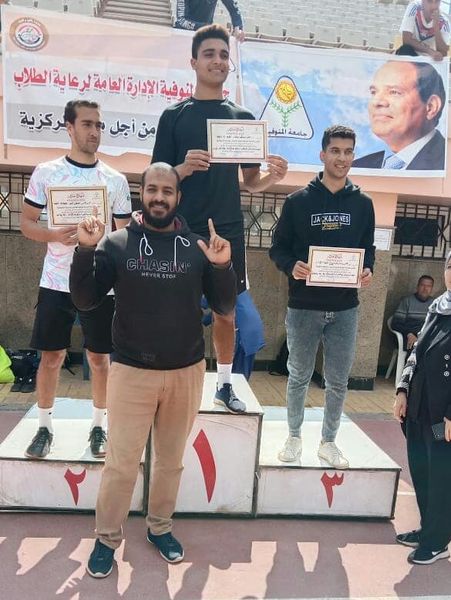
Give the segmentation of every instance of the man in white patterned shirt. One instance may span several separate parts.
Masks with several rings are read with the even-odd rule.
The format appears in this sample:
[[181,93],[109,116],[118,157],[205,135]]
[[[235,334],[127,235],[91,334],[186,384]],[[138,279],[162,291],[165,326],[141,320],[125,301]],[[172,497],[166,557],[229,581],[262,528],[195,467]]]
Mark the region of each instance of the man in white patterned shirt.
[[[37,390],[39,414],[39,430],[24,453],[28,458],[42,459],[49,453],[53,438],[52,412],[61,367],[70,344],[71,332],[77,313],[69,292],[69,274],[74,250],[77,243],[77,226],[44,227],[38,222],[42,211],[48,205],[50,188],[106,187],[107,201],[107,234],[111,229],[113,217],[117,228],[123,228],[128,224],[131,213],[130,193],[126,177],[96,158],[96,153],[100,144],[102,125],[99,104],[85,100],[75,100],[67,103],[64,113],[64,119],[71,142],[71,148],[67,156],[37,165],[32,175],[25,195],[21,219],[21,232],[28,238],[47,245],[40,285],[31,344],[33,348],[41,351],[41,359],[37,375]],[[93,418],[89,439],[91,452],[96,458],[105,456],[106,386],[109,363],[109,355],[112,350],[111,326],[114,309],[114,297],[110,293],[100,305],[90,312],[78,311],[84,337],[87,356],[91,371],[93,403]]]
[[430,56],[435,60],[441,61],[448,54],[450,38],[450,25],[447,15],[440,12],[440,0],[413,0],[407,7],[400,28],[402,35],[403,46],[397,50],[396,54],[425,55]]

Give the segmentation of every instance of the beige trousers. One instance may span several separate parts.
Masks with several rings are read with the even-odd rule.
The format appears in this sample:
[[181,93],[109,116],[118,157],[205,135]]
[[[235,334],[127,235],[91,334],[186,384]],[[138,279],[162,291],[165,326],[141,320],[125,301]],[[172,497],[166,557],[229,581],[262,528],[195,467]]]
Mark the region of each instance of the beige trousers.
[[147,524],[153,534],[158,535],[171,531],[173,514],[183,467],[182,460],[186,443],[201,402],[206,361],[202,361],[189,367],[174,370],[160,371],[135,368],[114,362],[110,367],[107,388],[108,430],[108,443],[106,459],[96,505],[96,533],[101,542],[113,549],[119,546],[123,538],[122,528],[128,514],[142,454],[151,428],[153,445]]

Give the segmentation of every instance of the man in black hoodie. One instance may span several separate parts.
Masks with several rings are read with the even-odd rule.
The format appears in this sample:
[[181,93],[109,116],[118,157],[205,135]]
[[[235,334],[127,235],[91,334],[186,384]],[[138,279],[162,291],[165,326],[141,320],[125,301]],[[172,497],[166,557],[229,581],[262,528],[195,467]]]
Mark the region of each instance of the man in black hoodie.
[[289,283],[289,296],[286,322],[289,356],[287,365],[289,373],[287,395],[289,437],[278,456],[281,461],[290,462],[300,458],[302,447],[300,432],[304,416],[305,397],[313,373],[318,346],[322,339],[324,348],[325,408],[321,442],[318,452],[319,457],[335,468],[345,469],[350,465],[335,443],[346,393],[348,380],[354,356],[359,302],[356,288],[348,288],[307,286],[305,281],[310,269],[307,263],[310,246],[362,248],[366,251],[360,283],[363,288],[371,283],[375,255],[373,242],[375,220],[372,200],[347,178],[354,157],[355,133],[351,128],[333,125],[324,132],[320,156],[325,169],[303,189],[288,196],[275,230],[270,256],[278,268],[287,274]]
[[104,226],[94,214],[78,226],[79,245],[74,254],[70,277],[70,287],[74,305],[88,311],[99,304],[112,287],[115,291],[116,302],[112,333],[114,350],[107,391],[109,439],[107,455],[96,506],[96,543],[87,567],[89,575],[100,578],[108,576],[112,572],[114,551],[122,542],[122,526],[127,516],[143,450],[151,427],[153,431],[152,483],[150,488],[147,522],[147,540],[157,547],[162,557],[169,562],[180,562],[184,556],[182,546],[172,535],[172,518],[183,467],[182,460],[186,442],[201,402],[205,368],[201,300],[204,293],[211,307],[222,314],[233,312],[236,298],[236,277],[231,265],[230,243],[217,235],[210,219],[209,223],[210,239],[208,243],[189,230],[182,216],[175,215],[180,195],[178,174],[174,168],[164,163],[155,163],[144,172],[142,180],[142,212],[134,213],[129,227],[105,237],[96,249],[104,233]]

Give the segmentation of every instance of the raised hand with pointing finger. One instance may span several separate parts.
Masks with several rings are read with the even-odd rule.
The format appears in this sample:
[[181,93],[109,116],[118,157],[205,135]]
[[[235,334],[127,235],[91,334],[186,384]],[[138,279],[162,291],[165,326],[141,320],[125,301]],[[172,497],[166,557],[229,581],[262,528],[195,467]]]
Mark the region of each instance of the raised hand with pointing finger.
[[219,266],[228,266],[231,261],[231,250],[230,243],[225,239],[221,237],[216,233],[211,217],[208,221],[209,233],[210,237],[208,245],[202,240],[198,240],[197,243],[202,250],[211,264]]
[[98,210],[96,206],[93,206],[92,215],[86,217],[83,221],[79,223],[77,230],[78,234],[79,246],[95,247],[103,237],[105,232],[105,225],[98,217]]

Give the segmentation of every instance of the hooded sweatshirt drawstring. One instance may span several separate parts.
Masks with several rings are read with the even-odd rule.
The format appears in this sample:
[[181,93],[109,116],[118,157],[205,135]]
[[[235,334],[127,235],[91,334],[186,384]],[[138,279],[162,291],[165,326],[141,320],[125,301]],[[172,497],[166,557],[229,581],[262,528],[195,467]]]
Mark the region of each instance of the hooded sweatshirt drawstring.
[[[140,234],[139,245],[139,263],[143,264],[146,258],[154,255],[154,250],[150,242],[154,241],[152,237],[155,232],[149,231],[147,234],[142,223],[142,219],[140,213],[133,213],[132,217],[132,221],[129,227],[133,230]],[[182,235],[178,234],[174,236],[173,245],[173,262],[175,270],[177,266],[177,242],[180,242],[184,248],[189,248],[191,245],[191,241]],[[164,236],[172,235],[172,232],[164,232]],[[180,229],[183,233],[183,226],[186,230],[186,222]],[[147,236],[149,235],[150,243]]]
[[180,240],[183,246],[187,248],[191,245],[189,240],[180,235],[176,235],[174,241],[174,260],[173,258],[175,268],[177,265],[177,240]]
[[143,255],[148,256],[152,256],[153,252],[153,250],[148,241],[145,234],[143,233],[140,241],[139,248],[140,263],[143,263],[144,257]]

